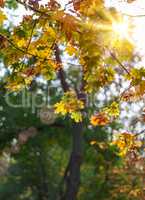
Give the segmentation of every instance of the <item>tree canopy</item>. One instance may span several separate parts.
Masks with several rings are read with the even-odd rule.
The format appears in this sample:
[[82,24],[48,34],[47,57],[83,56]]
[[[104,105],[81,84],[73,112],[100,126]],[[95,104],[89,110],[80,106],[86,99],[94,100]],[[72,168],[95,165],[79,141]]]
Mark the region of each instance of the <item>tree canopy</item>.
[[[0,136],[0,148],[1,152],[0,171],[2,178],[0,182],[0,194],[3,200],[9,199],[11,194],[12,200],[28,199],[48,200],[84,200],[105,199],[116,200],[144,200],[144,180],[145,175],[144,154],[144,133],[145,111],[144,104],[140,109],[140,115],[133,119],[126,111],[126,115],[121,122],[123,106],[127,106],[144,101],[145,85],[145,67],[140,65],[140,55],[136,52],[134,44],[131,38],[133,26],[131,18],[126,18],[114,8],[106,7],[104,0],[69,0],[63,7],[60,1],[50,0],[45,3],[41,0],[0,0],[0,62],[5,74],[1,76],[0,94],[1,109]],[[10,19],[21,6],[24,12],[21,19],[17,16],[18,24]],[[124,130],[126,127],[122,124],[128,119],[128,126],[132,126],[132,131]],[[139,122],[141,129],[136,131],[135,127]],[[126,1],[130,4],[134,1]],[[104,98],[100,98],[102,94]]]

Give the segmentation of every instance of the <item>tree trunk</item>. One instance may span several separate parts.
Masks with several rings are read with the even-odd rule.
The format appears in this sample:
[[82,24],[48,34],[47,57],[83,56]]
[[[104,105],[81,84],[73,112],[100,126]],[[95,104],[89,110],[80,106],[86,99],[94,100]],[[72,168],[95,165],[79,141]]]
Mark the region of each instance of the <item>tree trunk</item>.
[[71,154],[69,163],[65,177],[66,185],[66,189],[65,193],[61,198],[61,200],[76,200],[77,194],[79,189],[80,181],[80,168],[82,161],[82,137],[83,127],[83,123],[74,123],[72,129],[73,127],[72,138],[73,136],[72,152]]
[[[82,161],[82,139],[83,127],[83,123],[81,122],[79,123],[74,123],[72,129],[73,127],[72,140],[72,152],[70,158],[70,160],[65,172],[63,181],[65,181],[66,185],[64,194],[63,191],[62,193],[61,191],[59,200],[76,200],[77,194],[79,189],[80,181],[80,168]],[[57,62],[60,67],[58,74],[58,77],[60,80],[63,91],[65,92],[69,91],[69,86],[66,80],[65,73],[62,67],[62,62],[60,54],[60,50],[57,44],[55,44],[54,47],[55,53],[55,57]],[[79,94],[77,94],[79,99],[81,99],[84,103],[85,105],[86,101],[86,97],[85,93],[81,92],[83,91],[83,82],[81,88],[81,89]]]

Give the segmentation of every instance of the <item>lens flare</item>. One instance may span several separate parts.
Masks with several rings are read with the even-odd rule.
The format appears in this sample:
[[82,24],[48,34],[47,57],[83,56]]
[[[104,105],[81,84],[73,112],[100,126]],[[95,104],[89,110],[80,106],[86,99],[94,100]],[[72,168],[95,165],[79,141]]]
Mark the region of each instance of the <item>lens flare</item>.
[[120,22],[116,23],[118,22],[113,22],[112,27],[113,32],[117,35],[116,36],[120,37],[121,38],[128,38],[129,27],[127,22],[118,23]]

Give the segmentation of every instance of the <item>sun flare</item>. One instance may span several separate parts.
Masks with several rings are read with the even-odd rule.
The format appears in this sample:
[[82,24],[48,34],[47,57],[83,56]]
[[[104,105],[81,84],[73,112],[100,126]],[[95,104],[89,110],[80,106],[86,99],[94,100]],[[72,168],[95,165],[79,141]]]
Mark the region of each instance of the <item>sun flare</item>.
[[121,38],[128,38],[129,27],[127,22],[117,23],[119,22],[113,22],[112,27],[113,32],[118,36]]

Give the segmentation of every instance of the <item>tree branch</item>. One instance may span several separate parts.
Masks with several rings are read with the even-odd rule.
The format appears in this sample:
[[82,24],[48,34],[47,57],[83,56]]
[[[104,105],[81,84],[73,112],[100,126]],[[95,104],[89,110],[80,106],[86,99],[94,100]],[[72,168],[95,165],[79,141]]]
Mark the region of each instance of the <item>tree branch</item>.
[[28,45],[26,49],[23,49],[19,47],[14,43],[13,42],[13,41],[8,38],[9,37],[2,35],[0,32],[0,36],[6,39],[10,45],[14,47],[15,49],[23,53],[24,55],[28,55],[33,56],[42,60],[51,60],[56,61],[54,59],[50,58],[43,58],[37,55],[31,53],[27,50],[29,47]]
[[[68,164],[65,171],[63,181],[62,179],[62,184],[65,182],[66,185],[64,193],[63,191],[60,191],[59,195],[59,200],[75,200],[78,192],[79,191],[80,179],[80,168],[82,161],[82,154],[83,156],[82,147],[83,122],[77,123],[75,123],[75,121],[72,125],[72,150]],[[58,74],[62,87],[64,91],[65,92],[69,90],[69,86],[66,80],[65,74],[62,67],[62,62],[60,54],[60,50],[57,44],[55,44],[54,48],[56,61],[60,68]],[[78,94],[78,98],[80,99],[85,96],[81,94],[82,93]],[[62,186],[61,189],[63,188]]]
[[37,19],[33,22],[35,23],[33,24],[30,36],[26,49],[26,53],[27,52],[31,43],[34,31],[34,30],[36,26],[39,21],[39,19]]
[[58,78],[60,79],[61,85],[65,93],[66,92],[69,90],[69,86],[67,82],[66,83],[66,79],[64,71],[62,67],[62,61],[60,55],[60,50],[57,44],[55,44],[54,47],[56,61],[58,65],[60,68],[58,72]]

